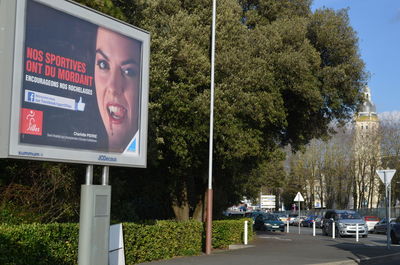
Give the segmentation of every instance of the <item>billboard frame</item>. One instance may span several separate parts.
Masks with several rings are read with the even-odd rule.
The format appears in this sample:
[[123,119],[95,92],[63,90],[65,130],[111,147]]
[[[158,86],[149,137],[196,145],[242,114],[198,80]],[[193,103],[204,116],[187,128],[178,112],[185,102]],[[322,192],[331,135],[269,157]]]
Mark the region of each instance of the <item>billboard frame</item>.
[[[137,167],[146,167],[147,161],[147,139],[148,117],[149,75],[150,33],[72,1],[56,0],[18,0],[16,1],[1,1],[0,34],[4,34],[0,40],[0,58],[5,61],[4,70],[0,74],[0,83],[3,87],[3,96],[0,100],[0,120],[2,124],[0,142],[0,157],[49,161],[116,166]],[[20,139],[20,116],[22,105],[21,99],[23,91],[24,67],[25,29],[28,1],[33,1],[85,21],[108,29],[134,39],[139,40],[142,44],[142,54],[139,108],[140,112],[138,125],[139,131],[138,154],[133,155],[121,153],[53,146],[21,143]]]

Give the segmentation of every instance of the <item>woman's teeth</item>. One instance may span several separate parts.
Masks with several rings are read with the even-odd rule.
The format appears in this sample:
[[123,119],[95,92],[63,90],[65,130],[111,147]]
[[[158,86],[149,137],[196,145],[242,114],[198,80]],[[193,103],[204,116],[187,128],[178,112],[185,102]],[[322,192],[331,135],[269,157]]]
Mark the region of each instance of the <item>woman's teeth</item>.
[[113,105],[111,107],[111,105],[107,107],[108,112],[111,117],[115,119],[120,119],[124,118],[125,114],[125,108]]

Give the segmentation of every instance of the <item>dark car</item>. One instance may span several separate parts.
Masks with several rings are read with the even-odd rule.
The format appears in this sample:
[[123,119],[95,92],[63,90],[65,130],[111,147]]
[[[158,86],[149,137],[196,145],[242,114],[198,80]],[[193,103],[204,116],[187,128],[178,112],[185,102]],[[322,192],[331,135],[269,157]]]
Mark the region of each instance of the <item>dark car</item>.
[[[373,233],[379,233],[386,234],[387,228],[387,223],[386,218],[382,218],[374,227]],[[394,220],[395,222],[395,218],[390,218],[390,222],[391,224]]]
[[260,215],[266,215],[266,213],[262,211],[252,211],[254,212],[249,212],[245,213],[245,217],[252,218],[253,220],[253,224],[255,223],[255,219]]
[[317,217],[316,215],[315,222],[317,228],[322,228],[323,224],[323,216],[319,215]]
[[390,232],[391,242],[394,244],[399,244],[400,238],[400,216],[396,218],[396,220],[390,223]]
[[255,230],[270,231],[279,231],[284,232],[285,226],[285,224],[281,221],[274,215],[270,214],[266,214],[268,215],[260,215],[256,217],[254,226]]
[[301,226],[306,227],[312,227],[313,225],[313,223],[317,217],[316,215],[309,215],[308,217],[301,222]]

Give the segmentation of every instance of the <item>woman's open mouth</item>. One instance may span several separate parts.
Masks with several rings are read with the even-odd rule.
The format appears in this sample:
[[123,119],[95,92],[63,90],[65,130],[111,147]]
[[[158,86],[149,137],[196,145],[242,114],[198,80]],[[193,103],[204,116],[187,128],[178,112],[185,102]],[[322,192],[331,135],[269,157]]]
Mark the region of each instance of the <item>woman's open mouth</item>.
[[126,108],[119,104],[112,103],[108,103],[106,107],[108,115],[109,115],[110,121],[111,122],[114,124],[119,124],[123,122],[126,117],[127,110],[126,109]]

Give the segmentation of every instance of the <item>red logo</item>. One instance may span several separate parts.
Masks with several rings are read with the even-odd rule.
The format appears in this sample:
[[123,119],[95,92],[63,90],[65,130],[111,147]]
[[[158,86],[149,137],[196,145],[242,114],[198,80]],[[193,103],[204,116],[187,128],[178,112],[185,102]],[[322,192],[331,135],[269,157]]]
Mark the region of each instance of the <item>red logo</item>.
[[40,135],[41,137],[42,133],[42,130],[43,112],[41,111],[29,109],[22,108],[21,111],[21,117],[20,132],[23,134]]

